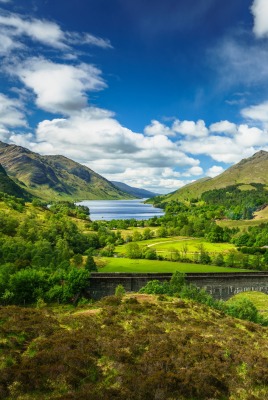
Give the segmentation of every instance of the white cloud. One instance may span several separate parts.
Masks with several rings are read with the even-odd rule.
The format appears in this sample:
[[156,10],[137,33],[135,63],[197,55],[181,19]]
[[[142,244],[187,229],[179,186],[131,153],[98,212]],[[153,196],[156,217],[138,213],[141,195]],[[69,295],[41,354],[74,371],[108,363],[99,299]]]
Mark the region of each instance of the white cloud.
[[220,166],[215,166],[215,165],[211,167],[207,170],[206,175],[213,178],[214,177],[222,173],[223,171],[224,173],[224,168],[223,168]]
[[168,193],[172,191],[176,190],[191,181],[187,181],[176,179],[178,173],[170,168],[170,169],[155,168],[145,167],[137,167],[135,168],[127,168],[122,172],[115,174],[105,174],[106,178],[112,180],[123,182],[131,186],[145,188],[149,190],[153,191],[157,193]]
[[0,126],[8,126],[12,127],[25,126],[27,125],[24,114],[21,110],[23,107],[22,103],[19,100],[10,98],[4,94],[0,93]]
[[122,126],[109,111],[96,108],[88,108],[73,114],[69,117],[44,121],[39,124],[34,137],[29,134],[27,138],[20,135],[13,134],[10,139],[13,143],[22,145],[42,154],[62,154],[86,165],[109,179],[122,181],[133,186],[139,186],[158,191],[163,187],[167,191],[174,190],[183,185],[185,181],[178,179],[181,175],[178,168],[190,170],[188,176],[193,176],[200,172],[199,161],[183,153],[178,145],[165,136],[161,135],[147,137],[142,134],[134,132]]
[[226,120],[224,120],[210,125],[209,130],[212,132],[222,133],[229,134],[235,134],[237,130],[236,124],[230,122]]
[[61,50],[68,50],[72,44],[88,44],[104,48],[112,47],[109,41],[95,36],[88,33],[64,32],[59,25],[51,21],[32,18],[27,18],[15,13],[7,13],[0,16],[0,30],[4,36],[8,38],[13,43],[8,48],[9,50],[16,47],[16,42],[23,40],[24,36],[44,45]]
[[242,124],[237,127],[237,132],[233,137],[229,137],[216,135],[211,135],[204,140],[203,138],[197,138],[193,141],[189,139],[182,140],[180,144],[182,151],[193,155],[204,154],[219,162],[230,163],[235,163],[239,161],[243,158],[249,157],[262,147],[268,144],[268,132],[255,127],[250,127],[246,124]]
[[152,120],[150,125],[146,126],[144,130],[144,133],[149,136],[161,135],[168,136],[174,136],[174,132],[167,126],[163,124],[156,120]]
[[183,176],[189,177],[192,176],[199,176],[203,174],[204,172],[202,167],[198,166],[194,166],[190,168],[184,173],[183,172]]
[[242,109],[241,114],[244,116],[242,117],[248,118],[253,120],[262,122],[267,123],[268,121],[268,101],[267,101],[260,104],[252,106]]
[[206,137],[208,134],[208,129],[207,129],[203,120],[199,120],[195,123],[194,121],[186,121],[188,120],[182,121],[177,120],[173,122],[172,130],[175,132],[186,136],[197,137],[195,138],[202,137]]
[[254,0],[254,1],[251,8],[252,13],[254,17],[254,25],[253,30],[255,35],[260,38],[268,36],[268,4],[267,0]]
[[101,76],[101,71],[94,66],[85,64],[73,65],[60,64],[40,58],[34,58],[28,60],[20,65],[9,68],[9,72],[19,77],[22,82],[29,88],[33,90],[37,97],[36,102],[37,106],[44,110],[56,113],[70,114],[87,106],[87,99],[86,92],[100,90],[106,86]]

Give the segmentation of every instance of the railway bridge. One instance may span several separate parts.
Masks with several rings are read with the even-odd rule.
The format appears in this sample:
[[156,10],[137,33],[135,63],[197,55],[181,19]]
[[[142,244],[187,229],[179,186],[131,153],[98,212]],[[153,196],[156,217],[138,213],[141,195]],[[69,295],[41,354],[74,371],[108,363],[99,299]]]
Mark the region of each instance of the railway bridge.
[[[192,273],[186,274],[186,282],[196,285],[197,287],[205,289],[215,299],[227,300],[231,297],[241,292],[256,291],[262,292],[268,295],[268,272],[252,272],[226,273],[222,272],[220,273]],[[90,279],[90,283],[87,291],[87,295],[92,298],[97,300],[105,296],[113,295],[117,286],[121,283],[127,292],[138,292],[149,280],[169,281],[172,275],[171,273],[92,273]]]

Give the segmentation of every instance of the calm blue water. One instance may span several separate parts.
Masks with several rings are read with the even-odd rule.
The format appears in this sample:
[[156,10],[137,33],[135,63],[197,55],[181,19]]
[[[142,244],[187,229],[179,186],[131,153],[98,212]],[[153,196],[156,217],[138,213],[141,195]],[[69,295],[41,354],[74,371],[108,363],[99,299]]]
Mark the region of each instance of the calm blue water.
[[143,204],[144,200],[140,199],[133,200],[97,200],[93,201],[86,200],[81,202],[75,203],[79,205],[84,205],[90,208],[90,220],[96,220],[129,219],[134,218],[138,220],[147,219],[151,218],[155,216],[159,216],[164,215],[163,209],[155,208],[149,204]]

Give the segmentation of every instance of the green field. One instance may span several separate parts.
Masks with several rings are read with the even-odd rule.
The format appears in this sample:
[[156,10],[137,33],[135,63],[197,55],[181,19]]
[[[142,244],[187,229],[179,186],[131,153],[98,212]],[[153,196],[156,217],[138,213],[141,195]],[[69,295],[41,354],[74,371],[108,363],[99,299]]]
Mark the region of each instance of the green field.
[[172,273],[176,271],[192,273],[223,272],[249,272],[249,270],[245,270],[233,268],[221,267],[198,264],[187,263],[166,261],[152,260],[139,259],[135,260],[126,258],[110,258],[105,257],[94,260],[97,262],[99,271],[101,273],[112,273],[116,272],[137,273],[150,273],[165,272]]
[[[211,243],[206,241],[205,239],[199,238],[198,239],[186,237],[171,237],[167,238],[158,238],[136,242],[139,246],[144,247],[149,247],[155,249],[157,253],[159,253],[164,256],[166,255],[170,255],[170,252],[177,250],[184,253],[189,254],[195,253],[200,251],[200,245],[202,245],[204,250],[210,253],[223,253],[236,248],[233,244],[227,243]],[[119,254],[126,254],[126,245],[121,245],[116,247],[115,251]]]

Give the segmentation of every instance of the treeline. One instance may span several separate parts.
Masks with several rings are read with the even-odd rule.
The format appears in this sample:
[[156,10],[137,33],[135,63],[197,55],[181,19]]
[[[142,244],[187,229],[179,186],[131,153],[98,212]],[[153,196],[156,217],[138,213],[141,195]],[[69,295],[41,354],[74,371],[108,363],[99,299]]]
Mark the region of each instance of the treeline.
[[256,183],[249,184],[254,188],[251,190],[243,190],[239,189],[239,185],[234,185],[221,189],[217,189],[206,192],[201,195],[201,200],[205,202],[208,205],[216,206],[225,208],[224,216],[230,219],[236,220],[243,219],[253,219],[253,214],[259,207],[264,205],[268,203],[268,193],[265,185]]

